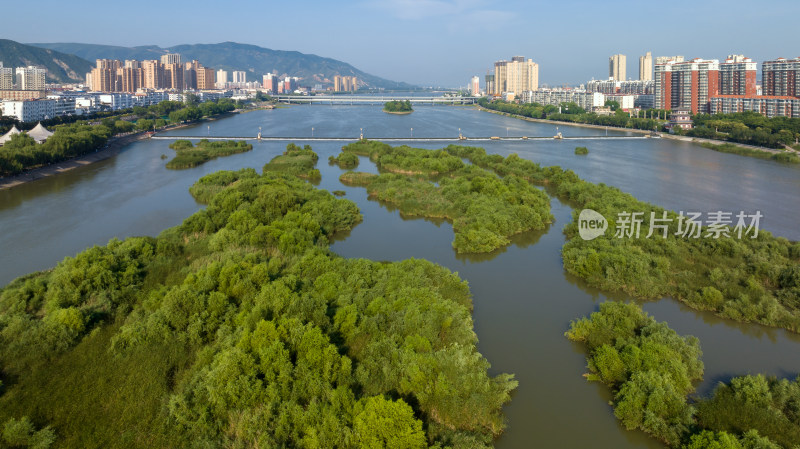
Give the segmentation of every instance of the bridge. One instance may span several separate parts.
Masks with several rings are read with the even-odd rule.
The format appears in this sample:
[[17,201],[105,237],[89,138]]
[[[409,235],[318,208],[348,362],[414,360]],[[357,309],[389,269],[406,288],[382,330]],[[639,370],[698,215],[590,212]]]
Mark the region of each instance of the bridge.
[[477,103],[477,97],[464,97],[458,96],[448,97],[444,96],[432,97],[410,96],[365,96],[343,95],[279,95],[271,97],[281,103],[294,104],[348,105],[382,105],[387,102],[392,101],[408,101],[413,104],[428,105],[460,105],[473,104]]
[[[497,136],[477,137],[467,137],[462,135],[450,137],[368,137],[369,140],[385,142],[411,143],[416,142],[479,142],[491,141],[520,142],[554,140],[623,140],[657,138],[658,136],[643,135],[637,136],[576,136],[562,137],[556,136],[544,137],[514,136],[501,137]],[[360,140],[358,136],[350,137],[310,137],[306,136],[294,137],[268,136],[167,136],[152,135],[150,139],[163,140],[240,140],[274,142],[352,142]]]

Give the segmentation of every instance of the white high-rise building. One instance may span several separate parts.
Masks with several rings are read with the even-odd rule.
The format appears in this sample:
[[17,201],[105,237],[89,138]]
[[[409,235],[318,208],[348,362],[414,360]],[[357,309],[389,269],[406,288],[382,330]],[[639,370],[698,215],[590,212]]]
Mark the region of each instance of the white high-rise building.
[[216,83],[217,87],[221,87],[222,88],[226,87],[228,80],[228,72],[221,69],[217,71],[216,76]]
[[243,83],[241,84],[246,83],[246,72],[244,71],[233,71],[232,74],[232,81],[234,84]]
[[20,90],[45,90],[46,70],[36,67],[31,66],[27,67],[16,67],[16,73],[17,83]]
[[181,55],[179,54],[172,54],[168,53],[161,56],[161,63],[165,65],[170,64],[181,64]]
[[474,76],[471,78],[470,87],[470,91],[473,96],[479,96],[480,94],[480,79],[478,76]]
[[13,72],[12,68],[8,67],[9,68],[3,67],[2,61],[0,61],[0,90],[9,90],[13,89]]

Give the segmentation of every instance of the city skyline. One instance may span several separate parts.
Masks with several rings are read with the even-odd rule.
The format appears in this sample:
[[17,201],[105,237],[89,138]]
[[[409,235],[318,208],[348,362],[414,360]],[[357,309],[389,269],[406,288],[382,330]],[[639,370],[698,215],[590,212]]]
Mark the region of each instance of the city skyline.
[[[575,84],[606,77],[609,54],[625,54],[633,62],[650,50],[654,56],[681,54],[688,58],[723,59],[730,54],[743,54],[757,61],[798,57],[800,52],[794,45],[792,18],[800,12],[800,5],[787,0],[771,1],[783,14],[770,14],[763,8],[748,11],[748,26],[719,27],[715,33],[701,33],[710,20],[720,23],[741,23],[741,9],[735,5],[715,1],[699,4],[678,0],[672,3],[675,8],[664,9],[658,5],[621,2],[614,9],[596,11],[588,1],[573,0],[553,5],[517,1],[465,0],[404,0],[341,2],[334,5],[316,1],[303,1],[293,4],[305,14],[294,15],[297,21],[270,20],[265,27],[244,26],[261,16],[243,13],[249,11],[264,11],[264,19],[275,16],[256,1],[243,0],[234,8],[209,13],[183,1],[167,4],[144,0],[141,8],[157,12],[136,26],[146,26],[147,32],[120,32],[119,22],[102,19],[124,13],[121,6],[67,10],[53,0],[42,0],[42,10],[51,12],[39,20],[40,26],[31,27],[19,22],[6,24],[4,37],[21,42],[77,42],[127,46],[158,45],[164,47],[181,44],[234,41],[280,50],[294,50],[344,61],[370,74],[423,86],[465,86],[473,75],[483,77],[496,61],[517,54],[526,55],[540,66],[540,84]],[[581,11],[585,9],[591,13],[567,16],[568,22],[546,19],[562,10]],[[630,30],[621,31],[618,26],[597,29],[596,23],[608,23],[612,17],[615,23],[629,23]],[[664,32],[653,33],[650,26],[645,26],[656,14]],[[92,27],[63,27],[64,19],[92,23]],[[692,7],[693,15],[682,15],[682,6]],[[629,77],[636,77],[629,67]],[[249,20],[237,22],[243,16]]]

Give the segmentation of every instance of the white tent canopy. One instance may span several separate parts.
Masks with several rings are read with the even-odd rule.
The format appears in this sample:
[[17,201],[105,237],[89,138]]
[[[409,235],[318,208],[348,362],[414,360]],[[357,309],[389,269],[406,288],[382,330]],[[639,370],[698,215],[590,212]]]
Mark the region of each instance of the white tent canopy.
[[9,141],[14,134],[18,134],[21,132],[15,127],[17,126],[13,126],[11,130],[9,130],[6,134],[1,137],[0,138],[0,145],[2,145]]
[[41,143],[54,134],[41,125],[39,122],[36,127],[26,133],[38,143]]

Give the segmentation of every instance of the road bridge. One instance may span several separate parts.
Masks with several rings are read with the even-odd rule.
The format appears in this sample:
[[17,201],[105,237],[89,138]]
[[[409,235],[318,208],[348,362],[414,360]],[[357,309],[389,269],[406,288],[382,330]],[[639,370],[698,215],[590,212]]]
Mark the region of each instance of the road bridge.
[[[548,140],[620,140],[643,139],[652,138],[648,134],[638,136],[585,136],[543,137],[515,136],[501,137],[497,136],[475,137],[460,136],[444,137],[371,137],[367,139],[384,142],[398,142],[402,143],[425,142],[473,142],[480,141],[528,142]],[[175,136],[153,135],[150,139],[163,140],[233,140],[293,142],[353,142],[359,140],[359,136],[349,137],[319,137],[297,136],[293,137],[275,136]]]
[[289,104],[344,105],[382,105],[387,102],[392,101],[408,101],[412,104],[425,105],[464,105],[477,103],[477,97],[463,97],[459,96],[449,97],[442,96],[434,97],[408,96],[368,96],[346,95],[278,95],[270,97],[277,101]]

